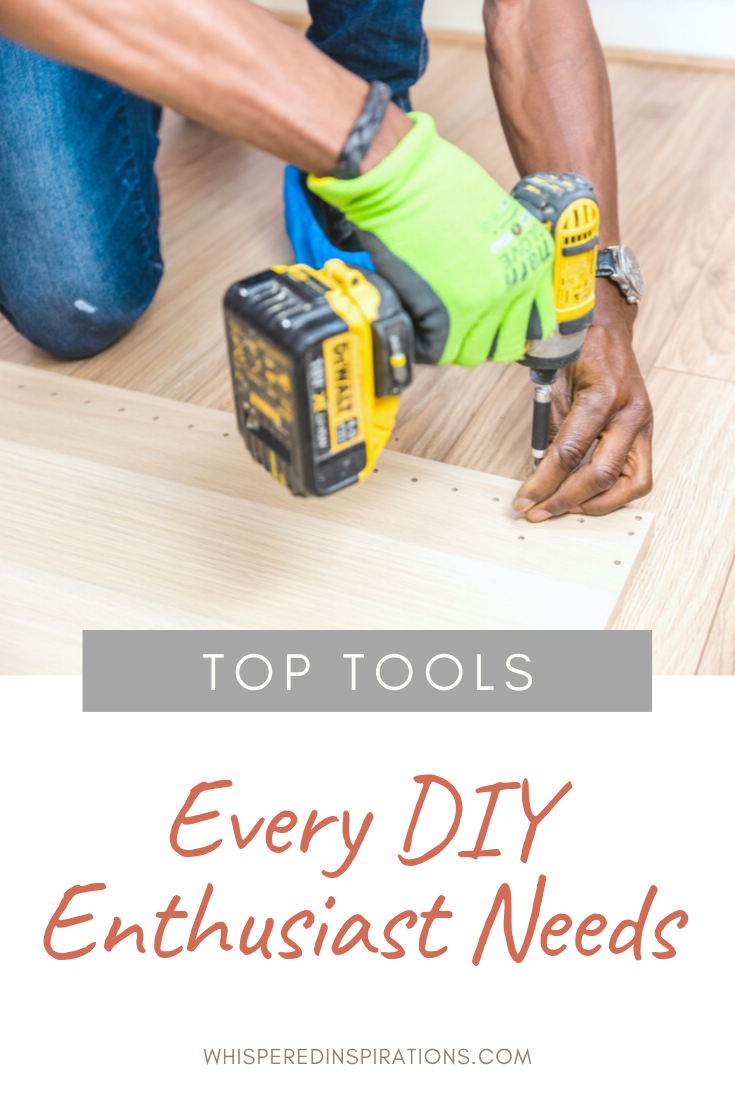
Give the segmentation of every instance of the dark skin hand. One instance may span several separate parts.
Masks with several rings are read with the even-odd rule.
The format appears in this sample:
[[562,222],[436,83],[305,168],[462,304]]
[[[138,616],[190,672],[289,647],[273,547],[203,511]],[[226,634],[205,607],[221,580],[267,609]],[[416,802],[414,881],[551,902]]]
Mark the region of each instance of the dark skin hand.
[[[650,401],[632,346],[632,324],[616,319],[611,323],[601,322],[592,327],[586,340],[583,359],[561,373],[552,393],[552,429],[554,439],[546,458],[517,494],[537,503],[526,513],[529,520],[536,522],[566,513],[601,515],[611,512],[651,491],[653,416]],[[591,462],[583,462],[586,454],[599,438]]]
[[[541,171],[576,172],[592,181],[601,209],[601,248],[620,244],[615,141],[608,73],[586,0],[485,0],[484,10],[490,75],[503,126],[514,160],[521,176]],[[554,388],[552,404],[552,444],[545,459],[519,490],[513,506],[533,523],[566,513],[606,514],[648,493],[652,486],[653,411],[633,348],[633,327],[638,307],[628,304],[614,284],[598,279],[595,323],[588,333],[581,361],[562,372]]]

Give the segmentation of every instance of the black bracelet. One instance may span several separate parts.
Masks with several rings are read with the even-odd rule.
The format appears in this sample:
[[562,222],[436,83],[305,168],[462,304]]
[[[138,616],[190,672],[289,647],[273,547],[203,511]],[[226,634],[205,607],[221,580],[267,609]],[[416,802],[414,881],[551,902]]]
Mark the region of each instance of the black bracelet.
[[392,90],[386,83],[375,81],[370,84],[369,91],[362,111],[353,125],[341,151],[333,175],[340,179],[352,179],[359,176],[361,165],[384,118],[388,106],[392,98]]

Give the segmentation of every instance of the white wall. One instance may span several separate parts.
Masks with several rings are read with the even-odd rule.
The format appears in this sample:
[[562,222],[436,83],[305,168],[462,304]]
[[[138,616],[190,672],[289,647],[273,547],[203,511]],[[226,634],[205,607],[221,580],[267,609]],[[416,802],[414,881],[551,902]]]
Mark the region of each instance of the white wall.
[[[735,0],[590,0],[590,5],[603,45],[610,46],[726,58],[735,58]],[[482,0],[426,0],[425,23],[427,27],[481,32]],[[306,0],[261,0],[264,6],[283,11],[306,12]]]

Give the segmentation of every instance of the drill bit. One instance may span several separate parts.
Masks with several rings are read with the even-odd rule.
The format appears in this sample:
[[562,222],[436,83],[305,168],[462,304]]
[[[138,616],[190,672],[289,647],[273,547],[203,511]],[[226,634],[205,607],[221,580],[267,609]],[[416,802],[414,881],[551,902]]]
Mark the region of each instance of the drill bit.
[[532,430],[532,453],[535,470],[538,467],[548,451],[550,436],[550,423],[552,392],[551,385],[537,383],[535,387]]

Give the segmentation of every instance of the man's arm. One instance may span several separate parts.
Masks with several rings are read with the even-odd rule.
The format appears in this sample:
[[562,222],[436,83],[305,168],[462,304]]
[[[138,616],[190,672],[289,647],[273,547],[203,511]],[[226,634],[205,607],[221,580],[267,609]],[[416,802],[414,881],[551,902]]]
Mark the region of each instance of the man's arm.
[[[522,208],[471,158],[439,137],[429,116],[409,117],[391,103],[355,178],[337,181],[331,177],[344,142],[364,107],[369,86],[249,0],[0,0],[0,32],[54,57],[110,79],[154,101],[171,106],[230,135],[249,141],[310,171],[309,187],[343,212],[356,227],[379,272],[393,283],[413,321],[417,347],[432,363],[455,362],[473,367],[486,360],[494,341],[499,360],[522,357],[531,315],[539,318],[545,336],[554,330],[555,322],[548,238],[535,218],[521,225]],[[506,254],[520,243],[535,260],[511,287],[505,278]],[[507,232],[514,225],[522,231],[522,243]]]
[[[363,80],[336,64],[294,31],[248,0],[0,0],[0,33],[62,61],[96,73],[158,103],[170,106],[230,136],[243,139],[321,176],[332,172],[343,144],[364,103],[368,87]],[[411,124],[399,109],[392,105],[363,165],[365,171],[379,162],[410,129]]]
[[[521,176],[538,171],[576,172],[592,181],[601,209],[601,247],[620,244],[615,143],[609,81],[606,66],[586,0],[485,0],[484,8],[490,76],[510,149]],[[633,326],[637,312],[607,280],[598,280],[595,324],[588,334],[582,362],[564,372],[554,391],[554,422],[561,425],[546,459],[520,489],[515,505],[533,521],[568,512],[603,514],[651,491],[652,409],[632,347]],[[582,460],[599,435],[600,440],[591,462],[581,467]]]

